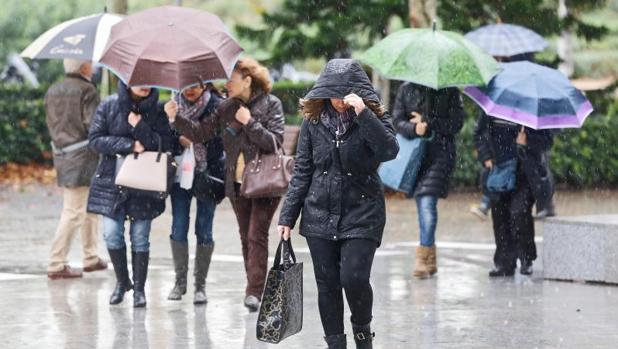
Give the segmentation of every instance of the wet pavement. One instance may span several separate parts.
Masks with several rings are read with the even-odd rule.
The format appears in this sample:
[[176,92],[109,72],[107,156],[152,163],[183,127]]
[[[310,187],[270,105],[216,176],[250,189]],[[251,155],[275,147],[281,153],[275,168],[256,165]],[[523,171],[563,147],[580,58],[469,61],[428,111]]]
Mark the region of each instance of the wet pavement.
[[[48,281],[45,275],[48,250],[56,226],[61,205],[60,190],[49,186],[32,186],[16,192],[13,188],[0,188],[0,335],[2,348],[261,348],[324,348],[317,307],[316,291],[308,251],[302,238],[293,238],[297,253],[305,268],[304,328],[302,332],[275,346],[258,342],[255,338],[256,315],[248,313],[242,305],[244,290],[244,273],[235,219],[228,201],[219,206],[215,220],[215,255],[207,283],[208,305],[195,307],[192,303],[192,285],[182,302],[173,302],[165,300],[173,280],[168,238],[171,217],[168,212],[154,222],[151,240],[152,258],[147,285],[148,309],[133,309],[131,295],[119,306],[109,306],[107,301],[114,284],[113,271],[91,273],[78,280]],[[388,205],[388,222],[383,245],[378,251],[373,268],[375,348],[618,348],[618,286],[547,281],[542,279],[542,261],[536,261],[534,276],[492,280],[487,277],[493,251],[493,239],[490,222],[483,222],[468,213],[469,205],[478,201],[478,195],[462,193],[440,202],[440,218],[438,230],[439,274],[430,280],[415,280],[410,277],[418,231],[413,201],[389,200]],[[618,213],[618,192],[594,191],[590,192],[560,192],[556,197],[560,215]],[[76,238],[70,257],[71,265],[80,265],[80,241]],[[542,224],[537,224],[537,237],[542,250]],[[277,239],[273,231],[271,238],[271,252],[276,247]],[[101,240],[101,255],[106,254]]]

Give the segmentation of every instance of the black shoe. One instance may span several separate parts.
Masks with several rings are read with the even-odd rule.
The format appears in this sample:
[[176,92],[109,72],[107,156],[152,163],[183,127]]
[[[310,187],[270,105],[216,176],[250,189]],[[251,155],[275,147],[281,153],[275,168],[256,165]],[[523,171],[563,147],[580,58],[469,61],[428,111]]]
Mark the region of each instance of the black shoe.
[[119,249],[107,249],[113,266],[117,281],[114,291],[110,297],[109,304],[114,305],[121,303],[124,297],[124,294],[133,288],[133,286],[130,280],[127,265],[126,247]]
[[374,336],[375,338],[375,333],[371,333],[370,322],[365,325],[357,325],[353,323],[352,324],[354,336],[354,340],[356,344],[356,349],[374,349],[372,344]]
[[515,268],[510,268],[508,269],[500,267],[496,267],[489,272],[489,277],[507,277],[514,276],[515,272]]
[[324,337],[325,340],[328,346],[328,349],[347,349],[347,344],[346,335],[344,334],[339,334],[335,335],[332,335]]
[[520,268],[520,274],[523,275],[532,275],[533,273],[533,263],[531,262],[523,262]]
[[148,267],[149,259],[149,252],[132,252],[132,257],[134,289],[133,295],[135,308],[145,307],[147,302],[146,301],[145,291],[144,289],[147,276]]

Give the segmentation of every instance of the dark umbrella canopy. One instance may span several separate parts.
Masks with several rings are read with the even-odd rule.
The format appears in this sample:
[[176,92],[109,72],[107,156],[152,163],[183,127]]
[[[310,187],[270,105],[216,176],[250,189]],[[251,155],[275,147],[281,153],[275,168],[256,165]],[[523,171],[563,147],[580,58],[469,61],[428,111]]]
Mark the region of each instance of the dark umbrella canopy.
[[305,97],[305,99],[326,99],[333,98],[342,99],[347,95],[353,93],[366,100],[378,102],[381,102],[369,78],[359,62],[353,59],[332,59],[327,64],[315,84]]
[[112,28],[110,39],[101,59],[102,63],[129,85],[134,86],[145,85],[176,90],[180,90],[201,80],[205,81],[229,78],[242,49],[229,33],[226,27],[218,17],[208,12],[173,6],[165,6],[146,10],[130,16]]

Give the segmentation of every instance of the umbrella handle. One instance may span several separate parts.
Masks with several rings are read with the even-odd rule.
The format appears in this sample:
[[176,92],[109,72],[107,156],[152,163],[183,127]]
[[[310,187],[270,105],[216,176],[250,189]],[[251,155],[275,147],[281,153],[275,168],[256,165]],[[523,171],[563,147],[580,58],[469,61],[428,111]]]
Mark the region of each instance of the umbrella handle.
[[[177,93],[173,90],[171,92],[171,100],[175,100],[176,98]],[[179,112],[181,108],[180,103],[177,103],[178,107],[178,110]]]

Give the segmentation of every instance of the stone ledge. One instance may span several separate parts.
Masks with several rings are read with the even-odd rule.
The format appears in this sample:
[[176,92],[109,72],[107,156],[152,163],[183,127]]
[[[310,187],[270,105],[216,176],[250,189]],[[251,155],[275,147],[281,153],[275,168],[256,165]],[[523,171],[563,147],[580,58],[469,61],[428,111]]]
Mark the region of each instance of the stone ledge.
[[564,217],[549,219],[544,223],[543,244],[544,278],[551,279],[577,281],[585,281],[611,283],[618,283],[618,215],[596,215],[594,216],[584,216]]

